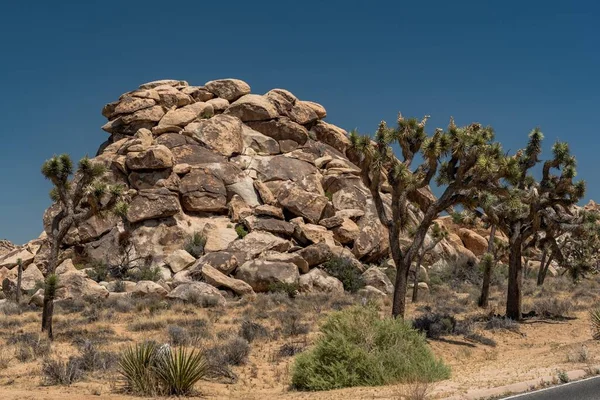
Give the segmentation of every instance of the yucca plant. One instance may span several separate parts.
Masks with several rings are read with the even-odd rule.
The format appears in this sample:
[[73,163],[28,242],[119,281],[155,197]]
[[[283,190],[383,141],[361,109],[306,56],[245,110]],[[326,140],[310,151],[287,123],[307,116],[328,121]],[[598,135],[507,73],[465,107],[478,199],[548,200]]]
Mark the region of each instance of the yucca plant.
[[134,394],[149,396],[164,395],[170,395],[183,396],[188,395],[192,392],[194,385],[208,373],[208,364],[202,352],[192,349],[188,349],[181,347],[173,349],[167,345],[160,346],[153,342],[144,342],[128,348],[123,352],[119,364],[119,372],[125,378],[127,389]]
[[127,389],[135,394],[152,396],[159,394],[159,382],[153,368],[156,364],[158,347],[155,342],[147,341],[127,348],[122,354],[119,363],[119,373],[125,378]]
[[156,364],[153,370],[160,381],[166,395],[184,396],[191,393],[195,384],[207,374],[208,370],[208,365],[204,356],[201,352],[193,349],[189,350],[182,347],[174,349],[168,348],[160,352],[156,360]]
[[590,318],[592,326],[592,331],[593,339],[598,340],[600,340],[600,307],[597,307],[590,310]]

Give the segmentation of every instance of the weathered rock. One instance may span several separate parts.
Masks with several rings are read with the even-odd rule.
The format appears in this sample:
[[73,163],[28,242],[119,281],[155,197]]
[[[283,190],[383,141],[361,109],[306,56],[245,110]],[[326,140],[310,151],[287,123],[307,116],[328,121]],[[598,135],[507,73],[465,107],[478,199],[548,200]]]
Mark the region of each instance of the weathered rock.
[[206,169],[195,169],[181,179],[179,190],[182,196],[182,204],[185,210],[195,212],[223,212],[227,210],[227,192],[223,181],[219,179],[210,171]]
[[330,259],[333,255],[330,246],[324,243],[317,243],[308,246],[302,249],[297,252],[302,258],[306,260],[309,266],[311,267],[322,264]]
[[[165,114],[164,109],[160,106],[156,105],[151,107],[139,110],[131,114],[124,115],[116,120],[117,128],[121,128],[118,126],[119,122],[124,125],[132,124],[138,122],[148,122],[155,123],[161,120]],[[133,135],[138,129],[127,130]]]
[[298,101],[287,114],[291,120],[301,125],[306,125],[311,124],[319,119],[319,117],[311,106],[301,101]]
[[269,261],[291,263],[295,264],[298,268],[301,273],[308,273],[310,269],[308,263],[298,252],[292,253],[282,253],[274,251],[264,251],[259,257],[264,260]]
[[172,152],[165,146],[161,145],[152,146],[145,151],[137,152],[131,152],[127,154],[126,164],[129,169],[134,170],[150,170],[171,168],[174,165]]
[[344,221],[344,218],[338,215],[335,215],[332,217],[322,219],[319,223],[319,225],[323,226],[328,229],[331,229],[342,225]]
[[382,225],[377,218],[378,217],[373,216],[369,218],[363,218],[359,225],[361,229],[360,233],[354,242],[354,245],[352,250],[357,259],[369,262],[375,262],[388,255],[389,249],[389,239],[386,228]]
[[298,282],[299,275],[297,266],[292,263],[257,260],[252,260],[246,262],[239,267],[236,272],[236,278],[242,280],[247,283],[257,292],[264,292],[268,291],[270,285],[279,283],[294,284]]
[[287,116],[288,114],[296,103],[298,99],[292,93],[284,89],[272,89],[264,95],[272,105],[276,108],[278,113],[283,116]]
[[76,269],[71,259],[66,259],[56,268],[55,273],[59,275],[61,275],[69,273],[76,273],[80,272],[80,271]]
[[121,280],[119,284],[121,287],[119,288],[116,281],[109,282],[107,286],[106,287],[109,292],[114,293],[118,292],[129,293],[133,291],[136,285],[136,282],[129,281],[125,280]]
[[244,154],[251,155],[257,154],[260,155],[273,155],[281,153],[279,143],[274,139],[248,127],[247,125],[243,124],[242,129],[242,135],[244,146]]
[[277,109],[263,96],[251,94],[246,94],[231,104],[227,110],[223,113],[237,117],[244,122],[253,121],[261,121],[273,119],[278,117]]
[[168,292],[164,287],[152,281],[138,281],[131,291],[131,295],[135,297],[153,298],[162,299],[167,296]]
[[229,202],[228,206],[229,210],[229,216],[233,222],[242,222],[244,218],[252,215],[253,213],[252,208],[248,206],[248,204],[238,195],[234,195]]
[[217,252],[209,253],[200,258],[194,265],[191,269],[195,271],[203,269],[205,265],[208,265],[222,273],[228,275],[234,272],[238,265],[238,261],[234,253],[230,252],[222,251]]
[[229,106],[230,104],[228,100],[221,98],[214,98],[207,100],[203,100],[201,101],[205,101],[212,106],[215,113],[216,114],[221,113],[226,110]]
[[[178,189],[180,180],[178,176],[169,169],[157,170],[147,172],[143,171],[135,171],[130,174],[128,178],[131,186],[137,190],[141,190],[157,188],[166,188],[172,191],[177,191]],[[108,231],[108,227],[103,227],[105,228],[104,232]],[[93,238],[99,237],[94,235]]]
[[42,307],[43,306],[44,298],[44,290],[42,289],[38,289],[35,293],[30,299],[28,304],[30,305],[34,305],[38,307]]
[[294,231],[294,225],[288,222],[284,221],[280,219],[261,217],[253,216],[249,216],[243,219],[245,225],[246,225],[250,231],[264,231],[280,235],[289,237],[293,235]]
[[300,223],[302,224],[296,224],[295,237],[298,241],[304,244],[315,243],[325,243],[330,246],[334,246],[336,245],[333,232],[322,226],[318,225]]
[[183,134],[190,136],[214,150],[228,157],[234,154],[242,153],[244,145],[242,135],[242,123],[239,118],[228,115],[221,114],[209,119],[187,125]]
[[252,129],[261,133],[278,141],[292,141],[300,145],[304,145],[307,141],[309,137],[307,129],[303,126],[294,122],[288,118],[283,117],[273,120],[267,121],[249,122],[247,123]]
[[[199,86],[189,86],[181,89],[181,92],[192,97],[195,101],[202,102],[209,102],[214,99],[214,94],[209,91],[205,87]],[[222,100],[226,101],[227,100],[221,99],[217,100]]]
[[342,294],[344,290],[342,282],[326,273],[326,272],[318,268],[314,268],[307,273],[299,277],[299,287],[301,292],[315,292],[335,294]]
[[162,118],[159,123],[159,126],[178,126],[182,127],[187,125],[198,118],[210,118],[214,113],[212,105],[202,102],[197,102],[178,109],[168,111]]
[[321,105],[317,103],[309,101],[302,101],[302,104],[303,103],[312,109],[316,114],[319,119],[324,119],[327,115],[326,109]]
[[261,199],[264,204],[270,205],[274,205],[278,202],[277,201],[274,196],[270,189],[262,182],[258,180],[255,180],[253,184]]
[[360,229],[357,224],[348,218],[344,218],[342,224],[332,229],[333,234],[335,239],[342,244],[350,244],[354,242],[359,237],[360,233]]
[[108,117],[112,117],[113,115],[124,114],[132,113],[136,111],[154,106],[157,102],[154,100],[149,98],[129,97],[124,97],[116,106],[113,111]]
[[324,196],[305,191],[295,185],[285,185],[280,189],[277,200],[282,206],[295,215],[304,217],[309,221],[313,223],[318,223],[321,218],[324,210],[328,203],[328,199]]
[[344,154],[350,146],[350,141],[347,135],[347,132],[342,129],[335,126],[336,125],[329,124],[323,121],[319,121],[316,125],[312,127],[311,131],[315,134],[318,140],[327,144]]
[[108,290],[94,281],[86,277],[85,275],[78,272],[71,272],[60,275],[58,282],[56,293],[56,298],[61,300],[74,299],[80,299],[84,298],[91,299],[103,299],[108,297]]
[[250,93],[250,86],[246,82],[236,79],[221,79],[219,80],[209,81],[204,85],[207,90],[219,97],[227,100],[230,102],[234,101],[241,97]]
[[44,283],[44,276],[35,264],[31,264],[23,271],[22,276],[21,289],[25,291],[29,291],[34,289],[38,283]]
[[362,297],[369,299],[373,299],[380,300],[384,299],[388,296],[387,295],[386,293],[372,286],[367,285],[363,288],[359,290],[357,294]]
[[372,267],[366,270],[362,275],[365,281],[366,285],[371,286],[387,294],[393,294],[394,290],[394,287],[390,280],[387,276],[380,268],[376,267]]
[[459,228],[458,234],[464,245],[467,249],[473,252],[475,256],[479,257],[486,253],[488,244],[487,240],[478,234],[466,228]]
[[191,302],[205,306],[221,305],[225,305],[226,301],[222,294],[215,287],[203,282],[193,282],[191,283],[185,283],[178,286],[170,292],[168,293],[167,298],[174,300],[180,300],[186,302]]
[[159,189],[143,190],[136,195],[130,204],[127,216],[129,222],[134,223],[150,219],[155,219],[169,217],[174,215],[181,211],[177,194],[172,192],[164,188]]
[[284,216],[282,209],[272,205],[264,204],[258,206],[254,208],[255,215],[265,217],[271,217],[283,220]]
[[161,80],[158,80],[146,83],[143,84],[139,86],[139,89],[150,89],[166,85],[175,87],[180,86],[188,86],[188,83],[185,81],[170,79],[165,79]]
[[166,258],[165,262],[171,269],[172,273],[177,273],[187,268],[195,263],[196,259],[185,250],[181,249],[174,252]]
[[207,283],[217,288],[226,288],[231,290],[241,296],[247,295],[248,296],[253,296],[254,292],[251,286],[242,280],[231,278],[227,276],[218,270],[207,264],[202,267],[202,274],[206,283]]
[[20,258],[24,267],[32,263],[35,256],[32,253],[25,249],[17,248],[4,255],[0,257],[0,268],[5,267],[10,269],[16,266]]
[[[229,247],[228,251],[245,254],[247,255],[247,259],[254,258],[263,252],[268,250],[272,250],[280,252],[285,252],[289,250],[292,245],[289,241],[266,232],[256,231],[248,234],[242,239],[234,241]],[[239,257],[237,262],[240,262]]]
[[226,217],[221,217],[219,218],[211,218],[210,221],[205,224],[202,230],[202,236],[207,239],[205,246],[204,245],[205,252],[216,252],[226,250],[232,242],[236,240],[238,236],[233,226]]

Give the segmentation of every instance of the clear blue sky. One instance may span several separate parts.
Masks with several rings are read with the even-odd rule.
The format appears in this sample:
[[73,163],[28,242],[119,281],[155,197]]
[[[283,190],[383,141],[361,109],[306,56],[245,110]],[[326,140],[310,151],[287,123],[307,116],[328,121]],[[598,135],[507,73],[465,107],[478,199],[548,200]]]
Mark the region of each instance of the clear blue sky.
[[409,116],[432,115],[430,127],[445,126],[451,114],[461,125],[475,120],[495,127],[498,139],[511,151],[524,145],[528,131],[539,124],[547,138],[546,149],[557,138],[569,141],[579,161],[579,174],[589,182],[588,198],[600,199],[597,117],[600,104],[600,5],[592,1],[458,1],[252,1],[87,1],[5,1],[0,10],[0,123],[1,147],[0,236],[22,244],[42,232],[42,211],[49,205],[47,184],[38,172],[43,161],[56,153],[68,152],[75,158],[94,153],[107,136],[99,127],[105,122],[100,112],[103,105],[146,81],[165,78],[184,79],[197,86],[216,78],[235,77],[246,80],[257,94],[275,87],[287,88],[302,99],[318,101],[327,107],[329,121],[345,128],[373,132],[381,118],[393,122],[398,110]]

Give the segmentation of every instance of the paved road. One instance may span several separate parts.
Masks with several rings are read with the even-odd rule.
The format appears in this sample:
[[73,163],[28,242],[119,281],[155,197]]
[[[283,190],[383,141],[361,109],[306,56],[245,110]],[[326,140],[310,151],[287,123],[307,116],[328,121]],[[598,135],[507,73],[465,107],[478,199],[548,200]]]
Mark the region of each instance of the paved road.
[[600,400],[600,376],[591,378],[537,391],[521,395],[513,396],[505,398],[505,400],[509,399],[522,400]]

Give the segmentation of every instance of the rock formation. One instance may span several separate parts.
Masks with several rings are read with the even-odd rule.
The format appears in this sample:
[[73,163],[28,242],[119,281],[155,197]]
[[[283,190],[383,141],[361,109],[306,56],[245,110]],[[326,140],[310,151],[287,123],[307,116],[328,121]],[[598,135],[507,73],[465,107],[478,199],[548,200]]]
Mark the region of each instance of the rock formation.
[[[203,286],[194,285],[192,275],[200,277],[213,285],[241,295],[267,290],[272,283],[300,284],[301,290],[339,291],[341,284],[321,270],[310,272],[335,254],[351,258],[358,269],[362,263],[377,263],[388,257],[389,247],[387,231],[379,222],[369,191],[361,182],[359,169],[353,164],[347,134],[343,129],[324,121],[328,113],[320,104],[299,99],[287,90],[273,89],[262,95],[252,94],[249,84],[235,79],[220,79],[196,87],[179,80],[164,80],[146,83],[103,107],[102,114],[109,120],[102,128],[110,136],[100,147],[94,160],[108,168],[104,179],[127,188],[131,201],[126,222],[114,217],[92,218],[69,232],[63,257],[134,268],[149,264],[161,268],[165,286],[171,291],[179,285],[188,285],[168,297],[181,298],[197,292],[221,302],[221,298]],[[475,257],[468,247],[479,255],[483,243],[478,237],[465,233],[437,244],[429,261]],[[13,268],[18,257],[44,270],[48,250],[41,237],[34,248],[12,248],[0,242],[0,267]],[[389,294],[391,282],[372,268],[367,274],[377,289]],[[185,246],[196,235],[205,239],[203,254],[190,255]],[[412,220],[420,218],[419,203],[426,204],[433,196],[427,188],[411,210]],[[146,282],[130,289],[134,293],[167,293]],[[44,215],[45,231],[57,209],[51,206]],[[98,296],[105,296],[102,286],[92,288]]]

